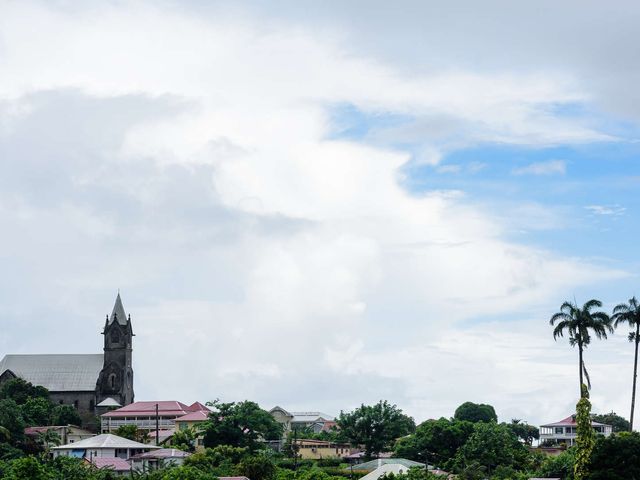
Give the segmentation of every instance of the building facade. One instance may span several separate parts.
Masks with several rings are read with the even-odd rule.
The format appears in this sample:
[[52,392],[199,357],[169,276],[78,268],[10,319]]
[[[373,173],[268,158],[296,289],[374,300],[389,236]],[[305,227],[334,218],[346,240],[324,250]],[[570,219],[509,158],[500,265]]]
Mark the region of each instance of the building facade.
[[[574,445],[577,435],[577,424],[575,418],[575,414],[557,422],[540,426],[540,443],[547,445],[560,445],[564,444],[568,447]],[[607,437],[611,435],[613,430],[611,425],[602,424],[598,422],[592,421],[592,426],[596,433]]]
[[49,390],[51,400],[55,403],[73,405],[86,419],[96,414],[96,405],[108,398],[121,405],[126,405],[134,401],[132,358],[132,342],[133,332],[130,317],[126,316],[121,299],[118,293],[111,315],[107,317],[103,331],[104,339],[103,354],[47,354],[5,355],[0,362],[0,383],[10,379],[19,377],[35,385],[43,386]]

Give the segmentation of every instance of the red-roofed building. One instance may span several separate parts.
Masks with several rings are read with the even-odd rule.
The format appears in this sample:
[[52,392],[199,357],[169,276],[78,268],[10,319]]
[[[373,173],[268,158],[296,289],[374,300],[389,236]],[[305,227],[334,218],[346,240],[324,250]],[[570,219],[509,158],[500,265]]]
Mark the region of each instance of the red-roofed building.
[[111,411],[101,415],[101,429],[102,433],[109,433],[113,432],[123,425],[136,425],[138,429],[142,430],[151,431],[156,429],[156,425],[162,430],[167,430],[174,429],[176,419],[184,416],[190,413],[203,411],[203,408],[208,411],[205,406],[198,402],[188,406],[182,402],[174,401],[143,401],[133,403],[119,409]]
[[[540,426],[540,442],[556,444],[564,444],[568,446],[574,445],[577,434],[577,425],[574,414],[560,421]],[[612,426],[592,421],[592,426],[597,433],[606,437],[612,435]]]
[[130,474],[132,469],[130,464],[125,460],[121,458],[115,457],[111,458],[107,457],[96,457],[98,458],[85,459],[86,462],[94,466],[99,469],[111,470],[115,473],[123,476]]
[[201,431],[200,425],[204,422],[208,420],[210,411],[208,410],[204,411],[201,410],[189,413],[175,420],[176,431],[191,429],[195,430],[199,433],[196,438],[195,446],[197,451],[202,451],[204,448],[204,435]]

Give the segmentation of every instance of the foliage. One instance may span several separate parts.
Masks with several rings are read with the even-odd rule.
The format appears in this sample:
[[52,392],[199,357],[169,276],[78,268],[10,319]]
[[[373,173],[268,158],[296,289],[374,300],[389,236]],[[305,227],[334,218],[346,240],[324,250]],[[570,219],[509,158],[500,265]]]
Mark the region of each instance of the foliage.
[[5,473],[5,480],[48,480],[51,478],[46,468],[39,460],[32,456],[29,456],[12,461],[9,467]]
[[395,405],[390,404],[385,400],[373,405],[362,405],[352,412],[348,413],[341,412],[337,424],[345,438],[354,445],[363,445],[365,449],[365,456],[370,457],[391,448],[396,439],[415,431],[414,419],[406,415]]
[[262,446],[259,440],[276,440],[282,438],[282,425],[277,422],[270,413],[260,408],[257,403],[249,401],[225,403],[216,401],[208,403],[213,409],[207,421],[203,424],[204,436],[204,444],[207,448],[222,445],[227,445],[237,447],[247,447],[251,452]]
[[235,467],[242,459],[248,455],[248,449],[244,448],[239,448],[227,446],[219,446],[212,449],[207,449],[203,452],[196,453],[185,459],[184,465],[198,468],[204,471],[211,471],[215,473],[219,476],[233,476],[235,473]]
[[512,419],[512,422],[508,425],[517,437],[521,440],[527,445],[531,446],[534,439],[539,439],[539,429],[536,427],[529,424],[518,419]]
[[185,451],[190,452],[194,452],[198,434],[198,430],[193,427],[189,427],[184,429],[176,430],[172,437],[171,441],[171,445],[175,448]]
[[596,435],[591,423],[591,414],[590,416],[591,405],[586,385],[582,385],[582,396],[576,406],[576,428],[577,432],[576,445],[576,454],[574,468],[574,480],[582,480],[587,478],[589,465],[592,451],[594,447],[596,439]]
[[596,422],[611,425],[614,433],[630,431],[630,422],[623,417],[618,415],[614,412],[607,413],[609,414],[592,415],[592,419]]
[[554,326],[553,335],[555,339],[563,336],[566,330],[569,335],[569,340],[571,347],[578,345],[579,355],[579,374],[580,396],[584,391],[582,387],[584,385],[583,376],[586,378],[588,387],[590,388],[590,382],[583,358],[583,350],[590,344],[591,338],[589,331],[592,330],[598,339],[607,338],[607,332],[612,333],[613,329],[611,325],[611,320],[607,314],[601,311],[592,312],[593,308],[602,308],[602,302],[596,299],[592,299],[585,303],[582,308],[570,302],[564,302],[561,306],[560,311],[554,314],[549,321],[550,325]]
[[537,477],[546,478],[559,478],[562,480],[573,480],[574,467],[575,457],[574,453],[576,449],[572,448],[561,453],[555,456],[547,456],[535,473]]
[[640,341],[640,304],[635,296],[630,299],[628,304],[623,303],[614,307],[612,320],[614,321],[616,328],[622,323],[627,323],[632,330],[628,336],[629,341],[634,343],[634,364],[632,386],[632,393],[629,431],[633,431],[633,426],[635,403],[637,377],[638,357],[638,353]]
[[589,469],[590,473],[588,477],[589,480],[627,480],[640,478],[640,434],[636,432],[631,433],[627,432],[623,432],[606,438],[601,437],[597,441],[592,453]]
[[115,431],[115,435],[131,440],[136,440],[138,436],[138,430],[136,425],[132,424],[123,425],[119,426],[117,430]]
[[396,457],[404,458],[427,463],[446,469],[449,467],[448,462],[455,457],[458,450],[467,440],[474,430],[474,424],[470,422],[441,418],[437,420],[429,420],[424,422],[417,427],[415,434],[400,438],[396,443],[394,451]]
[[51,417],[52,405],[48,399],[41,397],[29,397],[21,407],[22,415],[25,422],[28,426],[41,426],[49,424]]
[[274,478],[276,473],[276,467],[272,459],[268,456],[264,454],[255,455],[244,457],[239,463],[236,468],[237,474],[247,477],[252,480],[270,480]]
[[23,405],[29,398],[40,398],[49,399],[49,393],[47,389],[41,386],[35,386],[28,382],[20,378],[15,378],[3,382],[0,386],[0,399],[10,399],[14,401],[19,405]]
[[473,422],[473,423],[480,422],[497,422],[497,416],[493,406],[485,404],[476,404],[472,402],[465,402],[455,410],[454,417],[457,420]]
[[56,405],[53,409],[51,413],[51,424],[56,425],[82,425],[82,420],[76,409],[70,405]]
[[466,468],[476,464],[485,468],[489,475],[499,466],[511,467],[517,470],[522,470],[527,467],[529,460],[529,454],[526,448],[518,439],[508,425],[502,424],[478,422],[474,426],[474,431],[467,441],[458,451],[456,458],[456,465],[461,472]]
[[2,399],[0,402],[0,426],[4,427],[10,434],[10,443],[15,446],[24,436],[25,423],[22,416],[22,412],[20,407],[13,399]]

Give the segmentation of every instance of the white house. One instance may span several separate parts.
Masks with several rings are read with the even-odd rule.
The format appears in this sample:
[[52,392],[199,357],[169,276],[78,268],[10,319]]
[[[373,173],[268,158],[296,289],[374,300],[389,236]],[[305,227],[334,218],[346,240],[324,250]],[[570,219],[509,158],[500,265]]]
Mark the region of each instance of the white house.
[[87,459],[91,461],[95,458],[118,458],[126,460],[135,455],[161,448],[156,446],[143,444],[138,442],[110,434],[102,434],[76,442],[56,447],[51,449],[54,457],[63,456],[68,456]]
[[[575,414],[557,422],[540,426],[540,442],[559,444],[565,444],[569,446],[575,445],[575,440],[577,436],[577,427]],[[606,437],[612,434],[612,426],[592,421],[592,426],[597,433]]]

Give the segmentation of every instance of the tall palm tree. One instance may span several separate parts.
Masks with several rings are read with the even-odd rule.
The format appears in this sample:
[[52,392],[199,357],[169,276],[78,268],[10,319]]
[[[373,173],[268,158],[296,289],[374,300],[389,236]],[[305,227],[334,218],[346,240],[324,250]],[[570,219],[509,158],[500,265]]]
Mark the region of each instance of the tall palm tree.
[[590,329],[598,339],[607,338],[607,332],[612,333],[611,319],[605,312],[599,311],[592,311],[593,308],[602,308],[602,302],[595,299],[591,299],[580,308],[575,303],[565,302],[561,305],[560,310],[551,317],[550,324],[555,327],[553,331],[554,341],[559,337],[563,337],[565,330],[568,332],[570,346],[578,346],[579,354],[579,364],[580,398],[583,396],[582,387],[584,383],[583,376],[587,378],[587,384],[590,389],[590,380],[584,364],[583,355],[583,351],[590,343],[591,340]]
[[635,330],[629,333],[628,340],[635,343],[634,369],[633,373],[632,392],[630,419],[630,431],[633,431],[633,425],[635,402],[638,358],[638,348],[640,341],[640,305],[635,296],[629,300],[628,304],[623,303],[618,305],[614,308],[612,318],[615,322],[616,328],[621,323],[626,323]]

